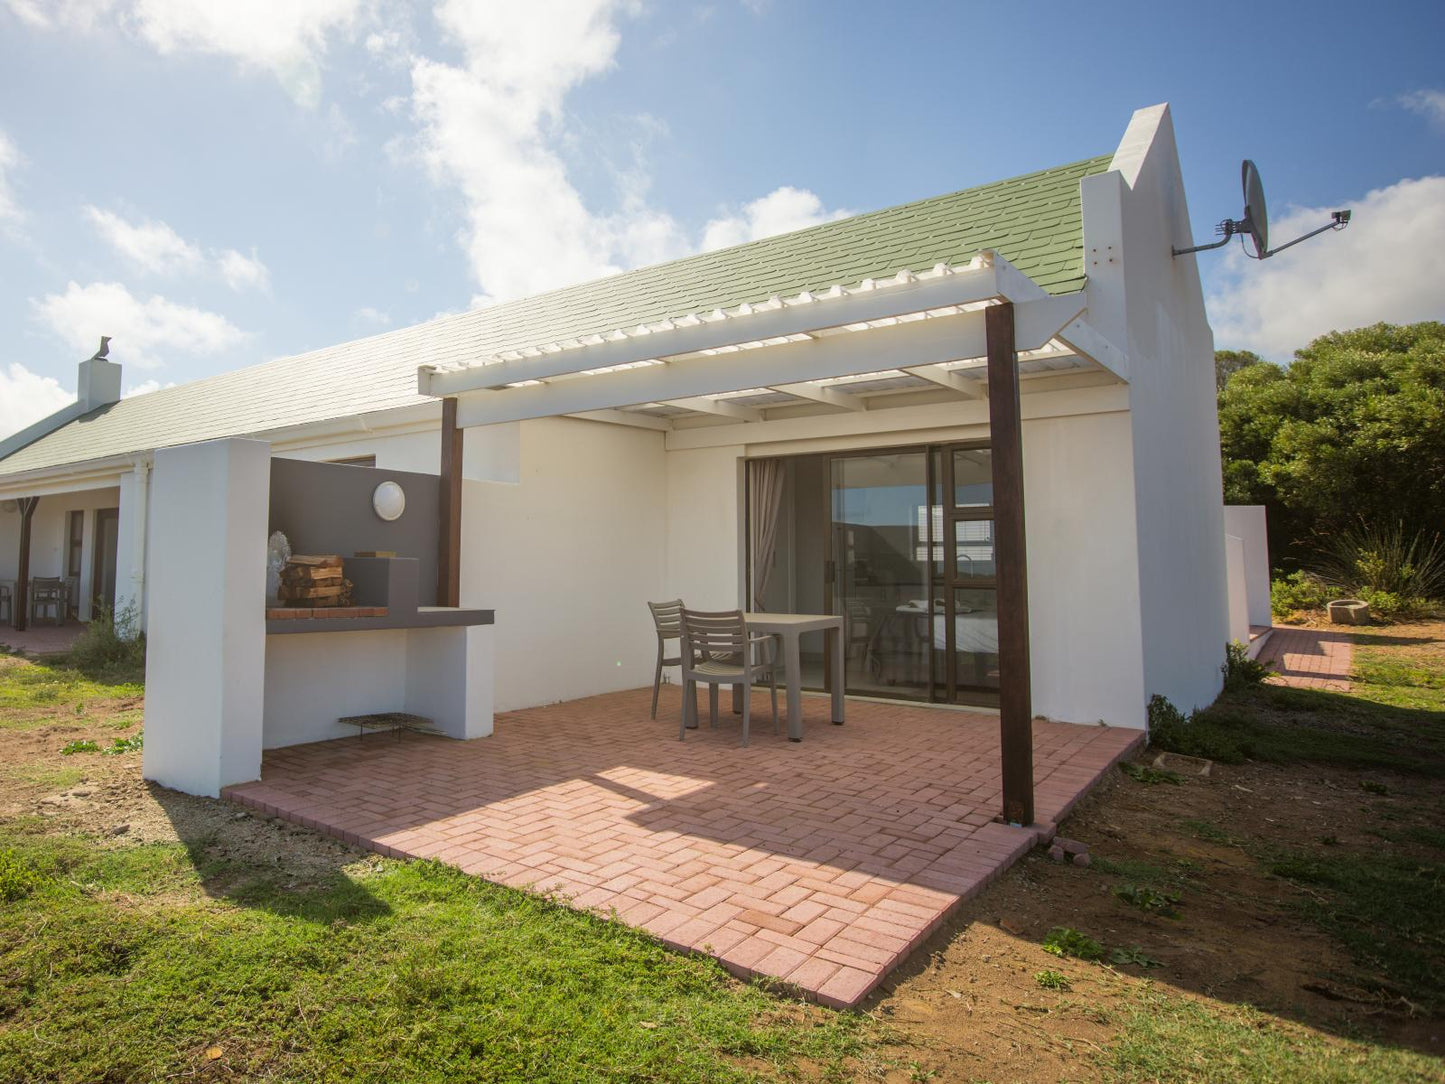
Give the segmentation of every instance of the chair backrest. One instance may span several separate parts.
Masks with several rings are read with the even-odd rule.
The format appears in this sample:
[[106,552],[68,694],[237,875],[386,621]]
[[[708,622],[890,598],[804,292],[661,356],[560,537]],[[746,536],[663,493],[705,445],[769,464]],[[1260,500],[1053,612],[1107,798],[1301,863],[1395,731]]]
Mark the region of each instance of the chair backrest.
[[681,598],[664,602],[647,602],[652,614],[656,630],[660,635],[669,636],[678,636],[680,632],[680,616],[684,608]]
[[696,658],[704,657],[716,660],[747,657],[748,633],[742,611],[705,612],[689,610],[683,607],[680,612],[680,626],[683,648],[682,656],[684,669],[690,669]]

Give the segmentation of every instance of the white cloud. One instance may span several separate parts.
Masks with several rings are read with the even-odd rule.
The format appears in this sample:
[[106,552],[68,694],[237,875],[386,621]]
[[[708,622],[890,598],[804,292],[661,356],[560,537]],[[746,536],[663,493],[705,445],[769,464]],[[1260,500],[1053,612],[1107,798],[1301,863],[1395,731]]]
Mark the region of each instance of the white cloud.
[[14,197],[9,180],[9,173],[23,163],[23,158],[15,145],[5,132],[0,131],[0,223],[8,221],[17,221],[23,216],[20,208]]
[[1435,127],[1445,131],[1445,90],[1431,89],[1422,89],[1399,96],[1398,101],[1403,107],[1424,117]]
[[223,279],[231,289],[239,292],[249,288],[264,292],[269,289],[269,270],[257,255],[254,247],[249,256],[233,249],[224,250],[216,256],[216,266]]
[[[1299,348],[1323,333],[1382,322],[1402,323],[1445,318],[1445,298],[1438,286],[1445,278],[1445,175],[1399,181],[1350,204],[1354,216],[1348,230],[1327,234],[1264,261],[1252,261],[1232,246],[1223,266],[1223,286],[1211,293],[1208,306],[1218,347],[1251,349],[1275,360],[1287,360]],[[1270,226],[1270,240],[1278,245],[1328,221],[1330,208],[1294,208]]]
[[364,5],[362,0],[253,0],[243,3],[190,0],[62,0],[49,4],[36,0],[6,0],[10,8],[22,21],[37,29],[64,28],[85,31],[119,29],[143,41],[162,54],[188,51],[233,57],[243,65],[269,71],[296,101],[309,107],[319,104],[322,66],[328,33],[352,30]]
[[708,221],[704,231],[702,248],[708,251],[766,237],[786,233],[846,217],[854,212],[843,210],[827,210],[818,196],[809,190],[783,186],[764,196],[745,205],[740,213]]
[[356,322],[381,327],[389,327],[392,322],[390,315],[371,306],[362,306],[354,311],[353,318]]
[[[632,145],[634,167],[614,171],[620,198],[617,209],[608,213],[590,209],[569,177],[560,149],[568,139],[563,103],[572,87],[613,67],[620,40],[618,21],[640,9],[633,0],[535,0],[526,4],[478,5],[458,0],[439,0],[435,18],[448,42],[460,48],[463,63],[451,64],[413,54],[411,110],[420,130],[411,148],[438,184],[455,187],[461,193],[466,220],[459,239],[481,291],[472,301],[474,306],[530,294],[687,254],[697,248],[696,240],[669,214],[647,203],[649,178],[643,162],[645,141],[657,132],[656,122],[638,116],[644,135]],[[783,188],[751,204],[734,218],[709,224],[705,247],[791,229],[835,218],[812,193]],[[379,51],[390,45],[379,40],[372,47]]]
[[111,359],[150,369],[163,363],[162,353],[197,355],[219,352],[240,343],[246,335],[222,315],[172,302],[157,294],[144,301],[134,296],[120,283],[94,283],[84,286],[71,281],[63,294],[52,294],[31,302],[37,319],[76,351],[89,351],[102,334],[115,337]]
[[249,256],[234,249],[212,250],[209,256],[196,244],[185,239],[164,221],[131,222],[113,212],[86,205],[84,212],[104,241],[135,266],[148,273],[158,275],[192,274],[205,270],[219,275],[230,288],[238,292],[248,289],[266,291],[269,287],[269,271],[253,248]]
[[197,270],[204,257],[199,248],[185,240],[165,222],[147,221],[138,224],[129,222],[114,213],[86,205],[84,212],[103,240],[124,257],[146,272],[163,275]]
[[75,396],[65,391],[55,379],[37,374],[18,363],[10,363],[8,367],[0,368],[0,440],[43,418],[74,401]]
[[154,377],[134,385],[123,391],[122,398],[130,398],[151,393],[160,390],[176,386],[174,382],[162,383]]

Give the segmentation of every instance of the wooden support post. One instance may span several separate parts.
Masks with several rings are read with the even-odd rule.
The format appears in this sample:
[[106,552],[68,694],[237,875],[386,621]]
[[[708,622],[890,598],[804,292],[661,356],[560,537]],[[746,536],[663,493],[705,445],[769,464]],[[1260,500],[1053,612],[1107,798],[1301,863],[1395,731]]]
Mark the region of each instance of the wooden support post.
[[1021,409],[1013,304],[1006,301],[985,310],[988,391],[993,490],[1000,685],[1000,715],[1004,821],[1028,826],[1034,822],[1032,723]]
[[17,631],[23,631],[28,627],[29,605],[29,563],[31,543],[32,517],[40,497],[27,497],[17,500],[21,518],[17,574],[15,585],[15,594],[12,600],[12,626]]
[[442,400],[438,561],[437,605],[451,607],[460,606],[461,512],[464,430],[457,427],[457,398],[451,397]]

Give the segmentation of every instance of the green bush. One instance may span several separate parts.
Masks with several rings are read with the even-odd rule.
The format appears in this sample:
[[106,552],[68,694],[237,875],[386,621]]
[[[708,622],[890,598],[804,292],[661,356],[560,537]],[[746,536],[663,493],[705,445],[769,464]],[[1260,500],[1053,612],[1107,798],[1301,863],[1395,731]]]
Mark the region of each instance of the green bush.
[[1269,669],[1257,660],[1249,657],[1245,646],[1237,641],[1232,641],[1226,645],[1226,660],[1221,669],[1224,676],[1224,690],[1234,691],[1254,685],[1260,684],[1269,673]]
[[1297,571],[1287,576],[1273,580],[1271,584],[1271,609],[1274,617],[1287,618],[1297,613],[1323,609],[1330,599],[1330,589],[1317,575],[1303,571]]
[[[1388,528],[1378,528],[1362,522],[1332,534],[1320,550],[1314,566],[1321,579],[1361,597],[1370,592],[1393,596],[1404,604],[1413,600],[1445,597],[1445,546],[1439,536],[1422,530],[1408,535],[1402,523]],[[1394,599],[1382,598],[1388,605]]]
[[103,606],[77,639],[70,652],[69,658],[72,665],[83,672],[111,674],[145,672],[145,639],[138,627],[138,618],[133,605],[128,603],[118,614]]
[[1386,621],[1409,620],[1429,616],[1435,608],[1425,597],[1403,597],[1393,592],[1371,589],[1356,591],[1357,598],[1369,604],[1371,616]]
[[1228,712],[1212,708],[1186,716],[1166,698],[1155,694],[1147,705],[1148,737],[1150,745],[1167,751],[1233,764],[1241,763],[1252,754],[1248,725],[1236,725],[1241,722]]

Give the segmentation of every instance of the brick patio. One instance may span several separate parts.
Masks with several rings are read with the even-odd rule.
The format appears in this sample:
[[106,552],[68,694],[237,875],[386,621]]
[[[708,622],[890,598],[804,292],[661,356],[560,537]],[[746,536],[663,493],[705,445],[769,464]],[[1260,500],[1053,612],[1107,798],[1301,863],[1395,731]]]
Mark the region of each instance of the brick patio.
[[1351,688],[1350,678],[1353,659],[1353,644],[1346,633],[1323,629],[1276,626],[1258,659],[1276,672],[1269,680],[1274,683],[1296,687],[1346,692]]
[[[737,722],[725,712],[719,731],[703,729],[677,742],[678,690],[669,686],[656,721],[649,720],[650,688],[499,715],[494,736],[467,743],[416,735],[345,739],[267,752],[260,781],[226,789],[225,797],[396,857],[434,857],[498,883],[564,893],[575,907],[611,914],[676,948],[710,953],[738,975],[780,978],[823,1003],[847,1007],[860,1001],[967,897],[991,881],[1033,845],[1037,833],[992,822],[1001,800],[996,716],[850,700],[846,727],[830,726],[826,698],[804,698],[806,739],[795,745],[771,734],[764,695],[755,704],[752,746],[737,747]],[[1141,735],[1137,730],[1040,722],[1034,725],[1038,821],[1056,822]]]

